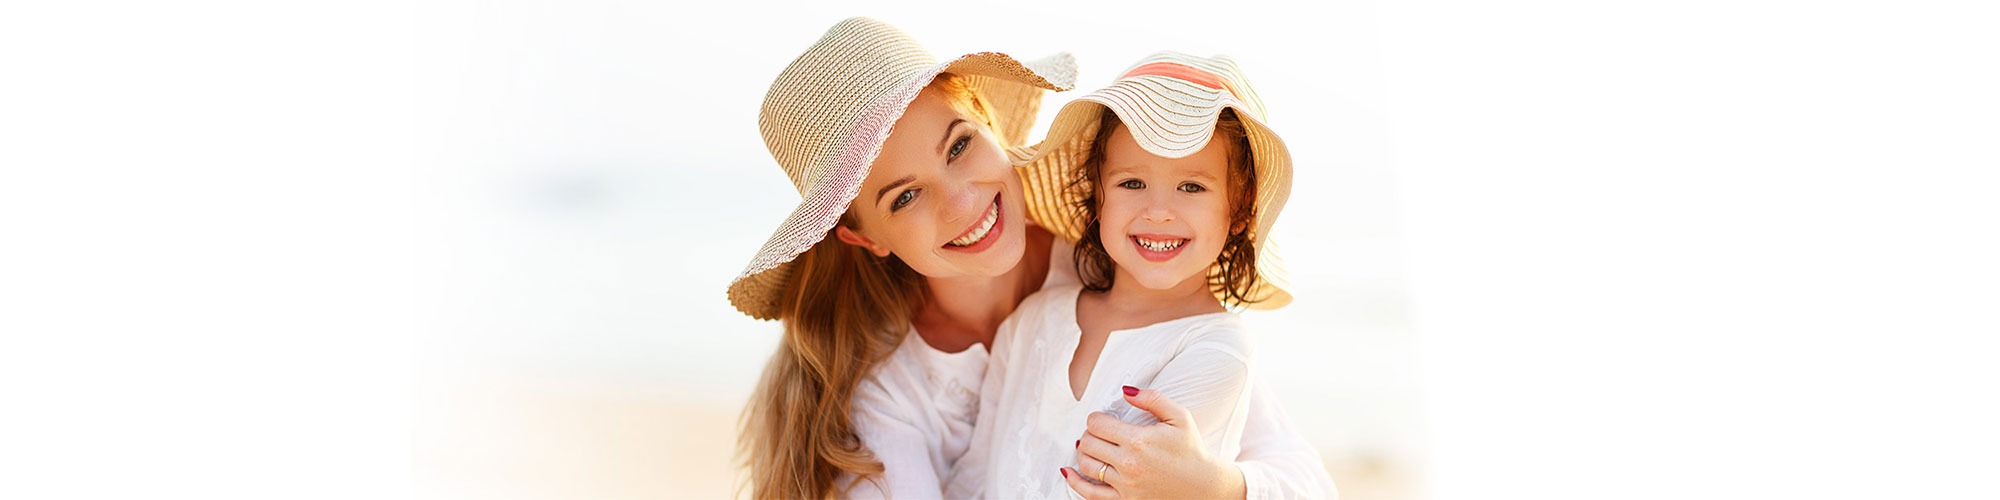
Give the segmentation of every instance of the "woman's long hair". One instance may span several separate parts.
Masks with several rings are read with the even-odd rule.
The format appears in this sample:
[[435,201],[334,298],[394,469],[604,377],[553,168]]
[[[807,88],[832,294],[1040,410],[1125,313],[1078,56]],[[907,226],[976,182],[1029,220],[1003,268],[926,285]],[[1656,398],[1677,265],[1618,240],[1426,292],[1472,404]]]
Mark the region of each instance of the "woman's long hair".
[[796,259],[780,300],[780,317],[784,327],[782,342],[768,363],[758,387],[745,411],[740,449],[747,457],[753,498],[824,498],[834,495],[834,482],[844,471],[866,476],[882,472],[881,465],[857,438],[850,415],[850,398],[874,365],[894,349],[926,291],[921,276],[895,257],[876,257],[863,248],[839,241],[830,235]]
[[[850,412],[852,395],[878,362],[892,352],[911,325],[915,312],[929,299],[925,278],[893,255],[878,258],[864,248],[840,241],[830,233],[795,260],[781,295],[779,318],[784,324],[783,340],[768,364],[744,414],[739,449],[749,463],[752,498],[824,498],[837,495],[834,482],[844,473],[852,473],[866,481],[884,470],[856,435]],[[959,74],[942,73],[929,85],[947,92],[952,106],[991,125],[985,102]],[[852,221],[843,215],[840,225],[853,228]]]

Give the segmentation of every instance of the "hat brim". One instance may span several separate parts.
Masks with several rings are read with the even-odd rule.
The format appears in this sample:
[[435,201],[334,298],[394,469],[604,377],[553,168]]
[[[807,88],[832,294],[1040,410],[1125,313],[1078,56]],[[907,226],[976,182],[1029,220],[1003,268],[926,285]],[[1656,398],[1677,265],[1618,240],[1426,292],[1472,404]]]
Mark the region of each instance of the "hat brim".
[[1078,204],[1090,187],[1074,182],[1097,137],[1104,112],[1115,113],[1144,151],[1163,157],[1180,158],[1199,152],[1209,143],[1223,109],[1233,109],[1246,130],[1256,173],[1255,222],[1250,236],[1257,249],[1257,269],[1261,283],[1241,306],[1253,309],[1276,309],[1291,303],[1290,281],[1269,231],[1289,197],[1292,180],[1292,161],[1283,140],[1259,119],[1261,106],[1251,106],[1236,99],[1231,93],[1164,77],[1137,77],[1122,80],[1068,103],[1058,114],[1047,135],[1018,170],[1027,194],[1027,215],[1035,223],[1072,242],[1080,240],[1086,222]]
[[915,73],[871,101],[870,112],[854,121],[838,154],[824,155],[810,171],[823,173],[820,178],[807,180],[800,205],[781,223],[747,268],[728,286],[728,299],[740,312],[758,319],[778,319],[781,296],[796,258],[825,238],[851,203],[896,122],[914,99],[939,75],[948,72],[965,77],[971,90],[987,103],[993,129],[1006,148],[1015,148],[1027,142],[1045,90],[1068,90],[1074,86],[1075,62],[1068,52],[1025,62],[995,51],[968,54]]

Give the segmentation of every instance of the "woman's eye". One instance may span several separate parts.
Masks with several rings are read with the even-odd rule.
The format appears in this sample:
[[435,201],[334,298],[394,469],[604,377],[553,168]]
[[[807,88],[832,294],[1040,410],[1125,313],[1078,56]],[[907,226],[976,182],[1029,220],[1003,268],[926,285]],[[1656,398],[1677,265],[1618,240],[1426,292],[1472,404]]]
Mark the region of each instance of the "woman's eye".
[[1145,186],[1144,182],[1136,179],[1129,179],[1117,184],[1119,187],[1127,189],[1144,189]]
[[1179,186],[1180,191],[1188,193],[1197,193],[1205,191],[1206,188],[1198,184],[1193,183],[1184,183]]
[[902,208],[914,199],[916,190],[903,190],[892,203],[891,210],[894,211]]
[[957,158],[968,146],[970,141],[970,136],[963,136],[953,143],[949,149],[949,158]]

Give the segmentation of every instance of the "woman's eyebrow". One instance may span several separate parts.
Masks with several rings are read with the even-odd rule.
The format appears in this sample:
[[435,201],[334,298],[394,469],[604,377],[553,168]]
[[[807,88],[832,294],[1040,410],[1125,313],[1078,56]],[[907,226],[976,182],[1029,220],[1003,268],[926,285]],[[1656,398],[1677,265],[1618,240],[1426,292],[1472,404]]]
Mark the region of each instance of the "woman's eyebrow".
[[940,141],[936,148],[937,154],[943,155],[946,148],[950,141],[953,131],[960,123],[964,123],[966,120],[959,118],[953,120],[946,128],[944,136]]
[[909,183],[914,181],[914,176],[910,175],[896,180],[878,190],[877,201],[876,199],[875,204],[879,205],[883,196],[892,189]]

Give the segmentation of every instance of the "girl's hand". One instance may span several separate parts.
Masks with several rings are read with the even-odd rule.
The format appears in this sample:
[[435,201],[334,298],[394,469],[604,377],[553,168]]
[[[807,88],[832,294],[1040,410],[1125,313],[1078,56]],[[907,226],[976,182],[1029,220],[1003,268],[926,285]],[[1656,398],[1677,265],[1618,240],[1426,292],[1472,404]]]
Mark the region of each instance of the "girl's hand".
[[[1065,468],[1063,473],[1071,488],[1089,500],[1116,498],[1244,498],[1246,493],[1241,471],[1235,464],[1217,460],[1203,448],[1201,437],[1189,412],[1177,403],[1155,391],[1125,386],[1126,400],[1134,406],[1154,414],[1162,422],[1147,426],[1129,424],[1102,412],[1089,414],[1085,433],[1077,443],[1078,468]],[[1101,468],[1104,485],[1095,482]]]

